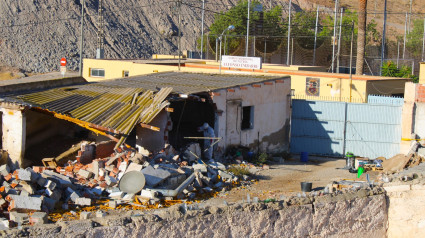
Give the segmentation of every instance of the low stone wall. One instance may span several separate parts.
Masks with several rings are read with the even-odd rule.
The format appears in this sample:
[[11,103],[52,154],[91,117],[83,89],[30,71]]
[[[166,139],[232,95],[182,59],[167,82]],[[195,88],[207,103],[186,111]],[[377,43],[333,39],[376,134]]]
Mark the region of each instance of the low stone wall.
[[387,192],[388,202],[388,229],[387,234],[389,238],[402,237],[423,237],[425,233],[425,185],[421,184],[401,184],[395,185],[389,184],[384,187]]
[[[124,216],[111,216],[89,220],[72,221],[40,226],[26,227],[21,230],[16,229],[5,231],[0,235],[11,237],[25,236],[34,237],[170,237],[318,237],[385,237],[387,226],[387,206],[385,194],[381,194],[369,196],[365,192],[363,197],[356,194],[356,198],[348,199],[353,195],[341,194],[336,197],[328,195],[313,198],[313,204],[287,206],[288,202],[284,201],[270,203],[240,204],[218,207],[205,207],[198,210],[187,210],[185,213],[180,205],[167,209],[157,210],[150,213],[139,213],[132,211]],[[309,200],[309,198],[302,198],[298,201]]]

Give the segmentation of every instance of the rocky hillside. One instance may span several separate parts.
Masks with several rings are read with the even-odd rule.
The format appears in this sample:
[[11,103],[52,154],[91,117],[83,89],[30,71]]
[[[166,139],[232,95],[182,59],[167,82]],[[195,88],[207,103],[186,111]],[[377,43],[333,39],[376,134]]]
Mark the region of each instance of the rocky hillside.
[[[59,67],[59,59],[65,56],[68,60],[68,68],[72,70],[78,70],[80,31],[81,0],[0,0],[0,66],[9,66],[21,69],[28,72],[44,72],[57,71]],[[116,1],[104,0],[105,58],[114,59],[149,58],[153,53],[166,54],[176,54],[177,50],[178,12],[175,0],[120,0]],[[182,50],[196,50],[196,40],[201,34],[201,14],[202,0],[196,1],[182,0],[181,14]],[[84,36],[84,58],[94,58],[96,51],[98,25],[98,0],[86,0]],[[214,19],[214,13],[227,9],[236,4],[239,0],[206,0],[205,26],[210,26]],[[299,11],[303,9],[314,10],[317,3],[332,8],[333,0],[292,0],[293,6],[295,10]],[[261,0],[265,8],[277,5],[283,6],[286,11],[289,0]],[[349,4],[356,9],[357,3],[344,1],[344,4]],[[369,7],[373,7],[373,1],[369,1]]]

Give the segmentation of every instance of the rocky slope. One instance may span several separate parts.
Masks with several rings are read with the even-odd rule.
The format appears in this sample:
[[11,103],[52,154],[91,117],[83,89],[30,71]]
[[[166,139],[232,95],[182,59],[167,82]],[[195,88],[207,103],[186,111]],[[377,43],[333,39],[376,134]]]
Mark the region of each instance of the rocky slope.
[[[78,70],[80,31],[80,25],[81,5],[79,0],[50,0],[46,1],[30,0],[0,0],[0,64],[20,68],[27,71],[44,72],[59,70],[59,58],[67,57],[69,69]],[[126,1],[104,1],[105,58],[123,58],[127,59],[136,58],[149,58],[153,53],[164,54],[175,54],[177,50],[177,39],[178,23],[178,12],[175,1],[157,0],[130,0]],[[196,40],[201,34],[201,1],[182,1],[181,13],[182,49],[195,50]],[[98,23],[98,0],[86,0],[84,36],[84,57],[94,58],[96,53]],[[235,0],[206,1],[205,26],[210,25],[213,21],[215,12],[229,8],[238,2]],[[278,1],[273,1],[274,6]]]

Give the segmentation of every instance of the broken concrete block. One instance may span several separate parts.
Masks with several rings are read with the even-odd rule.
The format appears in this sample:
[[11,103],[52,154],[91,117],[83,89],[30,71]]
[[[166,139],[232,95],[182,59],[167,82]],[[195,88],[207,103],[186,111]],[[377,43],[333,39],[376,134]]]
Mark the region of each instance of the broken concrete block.
[[4,176],[7,176],[10,172],[9,166],[7,164],[3,164],[5,165],[0,166],[0,174]]
[[143,167],[144,166],[136,163],[130,163],[130,164],[127,169],[125,173],[127,173],[131,171],[138,171],[138,172],[142,171]]
[[57,184],[51,180],[47,180],[47,181],[44,186],[46,188],[50,190],[54,190],[56,188]]
[[5,199],[1,198],[0,199],[0,207],[4,207],[2,206],[5,205],[7,203]]
[[29,196],[30,195],[27,191],[23,190],[22,190],[19,195],[24,196]]
[[162,182],[169,177],[170,177],[171,173],[168,171],[160,168],[156,169],[155,170],[152,166],[148,166],[142,170],[142,172],[144,175],[146,180],[146,184],[151,187],[155,187],[157,185]]
[[59,201],[61,197],[62,196],[60,191],[58,190],[53,190],[53,191],[49,189],[46,189],[45,192],[50,198],[54,200]]
[[11,212],[9,214],[9,220],[14,222],[17,223],[24,224],[29,223],[29,215],[25,213]]
[[89,198],[76,198],[75,204],[77,205],[84,206],[91,206],[92,202],[93,201]]
[[31,172],[24,169],[19,169],[18,172],[18,177],[20,180],[27,181],[31,181]]
[[118,183],[118,180],[111,176],[106,176],[105,179],[107,185],[109,186],[113,186]]
[[9,205],[9,210],[12,211],[37,211],[41,210],[42,199],[38,197],[32,197],[16,195],[8,195],[6,199],[10,200]]
[[224,179],[226,180],[230,180],[234,177],[232,175],[223,171],[219,170],[219,176]]
[[117,201],[113,200],[110,200],[108,204],[109,207],[115,209],[116,208],[118,204]]
[[6,230],[10,228],[10,225],[8,220],[4,218],[0,218],[0,230]]
[[215,162],[215,161],[213,162],[208,164],[209,166],[215,169],[224,170],[226,170],[226,166],[219,162]]
[[33,169],[29,167],[25,169],[27,171],[31,173],[31,181],[32,183],[36,183],[39,178],[40,176],[41,178],[41,174],[38,173],[33,170]]
[[49,211],[53,211],[55,208],[57,201],[58,200],[54,200],[54,199],[43,196],[42,199],[42,206],[46,208]]
[[97,179],[98,179],[99,176],[100,162],[99,160],[94,160],[92,163],[92,171],[94,175],[94,178]]
[[91,213],[89,212],[81,212],[80,215],[80,219],[89,219],[91,215]]
[[81,168],[78,172],[78,175],[86,179],[88,179],[92,177],[93,173],[89,171],[82,169]]
[[68,187],[66,190],[66,193],[68,197],[67,200],[70,200],[74,202],[76,201],[76,199],[80,197],[79,194],[78,195],[75,191]]
[[203,173],[207,173],[208,172],[207,167],[205,164],[193,164],[192,166],[194,170],[195,171],[199,171]]
[[31,195],[35,193],[35,191],[34,187],[30,184],[24,181],[21,181],[20,184],[21,187],[22,185],[22,189],[29,193]]
[[126,194],[123,196],[123,200],[128,201],[133,201],[135,197],[135,194],[128,193],[130,194]]
[[47,179],[43,177],[41,177],[37,180],[37,184],[42,187],[44,187],[46,185],[47,181]]
[[29,220],[30,224],[34,225],[39,224],[44,224],[48,222],[47,217],[47,213],[43,212],[34,212],[29,218]]
[[126,171],[128,164],[128,163],[124,161],[123,163],[122,161],[118,168],[119,171],[124,172]]
[[109,197],[115,199],[122,199],[122,198],[124,195],[124,193],[120,191],[121,192],[116,192],[110,193]]
[[100,210],[99,209],[96,213],[96,217],[99,218],[105,217],[107,214],[104,212]]
[[64,175],[59,174],[49,170],[45,170],[44,172],[43,170],[43,174],[52,179],[56,182],[57,182],[63,187],[73,187],[73,184],[69,177]]
[[98,186],[93,188],[92,187],[91,192],[93,192],[94,194],[101,195],[104,190],[104,189]]

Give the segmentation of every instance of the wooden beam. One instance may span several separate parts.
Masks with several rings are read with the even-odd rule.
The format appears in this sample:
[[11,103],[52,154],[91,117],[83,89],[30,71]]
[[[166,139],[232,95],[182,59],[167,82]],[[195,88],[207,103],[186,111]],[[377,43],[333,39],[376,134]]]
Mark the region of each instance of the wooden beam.
[[168,112],[174,112],[174,108],[168,108],[168,107],[164,109]]
[[160,131],[160,128],[158,127],[153,126],[142,123],[139,124],[144,128],[145,128],[155,131]]

